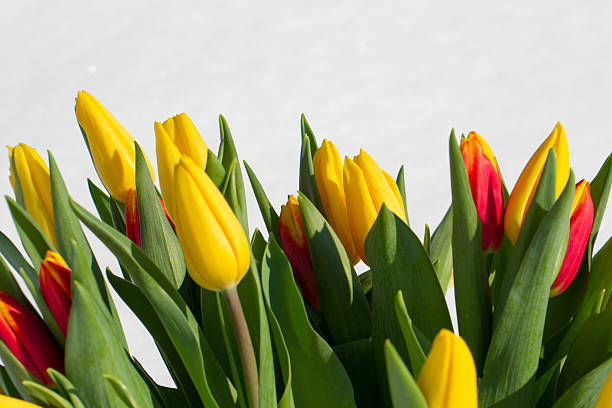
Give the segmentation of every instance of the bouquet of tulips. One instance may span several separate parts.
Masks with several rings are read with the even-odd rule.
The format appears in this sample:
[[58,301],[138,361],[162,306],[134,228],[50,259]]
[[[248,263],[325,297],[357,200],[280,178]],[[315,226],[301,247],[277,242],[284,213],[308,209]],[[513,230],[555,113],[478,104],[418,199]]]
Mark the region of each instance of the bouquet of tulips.
[[[35,150],[23,144],[9,148],[11,183],[15,194],[6,198],[23,250],[0,232],[0,369],[1,407],[237,407],[244,408],[459,407],[612,407],[612,239],[593,252],[612,183],[612,160],[609,156],[593,179],[576,182],[570,167],[565,131],[559,123],[528,162],[509,195],[496,158],[484,139],[473,131],[459,141],[451,131],[449,149],[452,202],[433,234],[427,226],[422,241],[410,227],[406,205],[403,166],[394,180],[364,151],[342,162],[334,144],[326,139],[319,145],[305,117],[301,118],[299,192],[276,212],[250,165],[243,163],[267,231],[249,231],[242,167],[227,122],[220,116],[220,146],[217,154],[209,150],[188,116],[181,114],[155,125],[157,173],[133,138],[97,100],[82,90],[76,100],[76,118],[103,188],[88,180],[94,214],[72,199],[51,152],[46,163]],[[157,384],[130,353],[111,293],[111,287],[149,331],[174,382],[174,388]],[[103,272],[83,232],[86,227],[115,255],[120,268]],[[444,294],[453,281],[458,325],[455,333]],[[354,270],[359,261],[368,267],[361,275]]]

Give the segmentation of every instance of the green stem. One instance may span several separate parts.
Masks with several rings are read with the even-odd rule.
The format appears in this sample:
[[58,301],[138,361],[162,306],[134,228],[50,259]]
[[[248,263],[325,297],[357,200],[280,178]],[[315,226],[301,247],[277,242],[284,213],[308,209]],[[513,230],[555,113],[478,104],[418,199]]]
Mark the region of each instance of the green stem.
[[233,322],[233,326],[239,351],[242,368],[246,385],[249,404],[250,408],[259,408],[259,389],[257,365],[254,351],[247,324],[236,287],[223,290],[223,293],[227,302]]

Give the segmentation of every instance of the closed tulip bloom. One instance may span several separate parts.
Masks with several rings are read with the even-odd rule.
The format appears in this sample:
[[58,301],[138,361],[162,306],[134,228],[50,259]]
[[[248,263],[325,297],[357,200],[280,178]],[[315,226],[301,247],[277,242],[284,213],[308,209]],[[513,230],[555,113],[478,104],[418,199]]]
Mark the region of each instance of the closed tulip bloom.
[[569,177],[569,154],[567,141],[564,129],[558,122],[551,134],[541,145],[533,155],[523,170],[516,183],[506,205],[504,220],[505,231],[510,241],[514,244],[518,238],[521,226],[537,187],[550,149],[554,150],[556,157],[556,199],[560,195]]
[[465,341],[448,330],[442,329],[435,338],[428,356],[421,370],[417,383],[425,398],[429,408],[449,408],[454,407],[469,408],[478,406],[477,395],[477,379],[476,370],[472,355]]
[[9,178],[16,196],[20,196],[25,209],[38,225],[43,232],[56,247],[57,245],[56,233],[50,183],[50,175],[48,167],[35,150],[25,144],[21,143],[13,148],[8,146],[10,166],[10,174]]
[[63,259],[58,253],[48,250],[44,259],[41,263],[39,271],[39,282],[42,295],[52,314],[63,333],[66,337],[69,315],[72,301],[71,294],[71,272]]
[[36,405],[29,402],[10,397],[2,395],[0,395],[0,407],[5,408],[42,408],[38,405]]
[[46,371],[49,368],[53,368],[63,373],[63,355],[48,329],[39,317],[35,315],[4,291],[0,290],[0,338],[12,353],[30,373],[34,377],[48,386],[53,383]]
[[461,141],[460,148],[466,168],[473,200],[482,225],[482,249],[486,252],[495,251],[500,247],[503,237],[504,226],[503,222],[504,202],[502,183],[500,174],[496,160],[486,141],[475,132],[471,132],[466,138]]
[[160,183],[163,199],[171,216],[173,215],[174,207],[172,188],[174,168],[182,155],[189,157],[197,167],[205,171],[206,167],[208,150],[206,145],[192,122],[187,115],[183,113],[167,120],[163,124],[155,122],[154,127],[156,138],[156,148]]
[[347,210],[353,243],[361,259],[367,264],[364,247],[365,240],[372,226],[383,203],[395,214],[405,222],[406,220],[402,199],[398,188],[394,180],[384,171],[375,162],[365,151],[361,150],[359,155],[355,156],[353,160],[346,157],[344,162],[343,181],[346,198]]
[[[140,221],[137,202],[137,195],[135,189],[130,189],[128,192],[125,204],[125,214],[126,232],[126,236],[137,245],[141,248]],[[166,209],[163,200],[159,198],[162,209],[168,221],[174,230],[174,225]]]
[[551,288],[551,297],[557,296],[567,289],[575,277],[580,266],[585,249],[588,242],[593,222],[594,214],[593,202],[590,193],[590,184],[583,179],[576,186],[571,213],[568,243],[563,263]]
[[[125,129],[94,97],[84,91],[80,91],[77,96],[75,109],[78,122],[85,134],[90,152],[97,172],[102,182],[113,198],[121,203],[125,203],[129,189],[135,188],[135,149],[134,140]],[[150,174],[154,177],[151,165],[145,155]]]
[[174,170],[173,192],[174,200],[174,213],[172,214],[178,238],[182,248],[189,274],[197,284],[207,289],[218,291],[235,286],[247,272],[250,264],[250,250],[244,230],[223,196],[206,173],[189,158],[182,156]]
[[338,236],[344,247],[353,265],[359,262],[359,256],[352,239],[348,216],[344,189],[342,161],[336,147],[330,141],[324,140],[316,152],[313,159],[314,174],[325,214],[325,217]]
[[291,194],[286,204],[281,206],[281,210],[279,224],[279,231],[280,239],[283,249],[289,260],[296,280],[307,303],[316,309],[320,309],[320,305],[308,245],[304,233],[298,199]]
[[612,408],[612,370],[606,380],[601,390],[596,403],[595,408]]

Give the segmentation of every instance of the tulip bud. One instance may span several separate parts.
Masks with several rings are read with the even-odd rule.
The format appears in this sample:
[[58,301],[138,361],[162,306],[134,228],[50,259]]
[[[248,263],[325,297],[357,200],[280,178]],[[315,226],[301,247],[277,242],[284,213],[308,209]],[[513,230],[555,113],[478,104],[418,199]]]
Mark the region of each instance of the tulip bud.
[[[141,247],[140,224],[139,214],[138,210],[136,190],[131,188],[128,192],[125,204],[125,214],[126,232],[126,236],[138,246]],[[159,198],[160,203],[166,217],[172,228],[174,229],[174,225],[165,207],[163,200]]]
[[172,191],[173,175],[174,169],[179,160],[182,155],[189,157],[196,166],[205,171],[206,167],[208,150],[206,145],[192,122],[187,115],[183,113],[167,120],[162,124],[155,122],[154,126],[156,137],[156,147],[160,184],[163,198],[168,208],[170,215],[173,216],[174,206]]
[[417,383],[425,398],[429,408],[447,408],[456,407],[469,408],[478,406],[477,395],[477,379],[476,370],[473,358],[468,346],[462,338],[454,335],[450,330],[442,329],[435,337],[429,354],[421,370]]
[[0,407],[5,408],[42,408],[38,405],[36,405],[26,401],[2,395],[0,397]]
[[[97,172],[102,182],[113,198],[121,203],[125,203],[129,189],[135,188],[135,147],[134,140],[125,129],[94,97],[84,91],[80,91],[77,96],[75,109],[78,122],[86,137],[89,150]],[[146,162],[152,177],[154,177],[151,165],[145,155]]]
[[590,184],[583,179],[576,186],[571,213],[568,243],[563,263],[551,288],[551,297],[557,296],[567,289],[575,277],[580,266],[589,238],[593,222],[594,214],[593,203],[590,194]]
[[600,392],[596,403],[595,408],[612,408],[612,370],[606,380]]
[[569,177],[569,154],[567,141],[564,129],[558,122],[550,135],[532,156],[519,177],[507,202],[504,218],[504,225],[506,234],[512,243],[514,244],[518,238],[521,226],[536,190],[550,149],[554,150],[556,157],[556,199],[560,195]]
[[57,247],[57,242],[54,217],[50,183],[50,174],[47,166],[35,150],[20,142],[15,148],[7,146],[9,150],[10,172],[9,178],[16,196],[25,209],[53,244]]
[[48,250],[43,261],[41,262],[39,272],[39,282],[42,295],[58,325],[66,337],[69,315],[72,301],[71,296],[71,272],[61,256],[58,253]]
[[283,249],[289,260],[296,280],[307,303],[316,309],[320,309],[320,305],[308,246],[304,233],[298,200],[295,196],[291,195],[286,204],[281,206],[281,210],[279,222],[279,231],[280,239]]
[[495,251],[500,247],[503,237],[503,220],[504,202],[501,178],[496,160],[488,144],[475,132],[470,132],[467,138],[462,140],[460,148],[466,168],[472,195],[478,215],[482,224],[482,249],[486,252]]
[[361,150],[359,155],[352,160],[346,157],[344,163],[343,179],[344,189],[346,196],[347,210],[353,243],[361,259],[367,264],[364,247],[365,240],[383,204],[405,222],[406,220],[402,199],[398,188],[393,179],[375,163],[375,162],[365,151]]
[[325,217],[338,236],[344,247],[353,265],[359,262],[359,255],[353,243],[347,210],[343,179],[343,171],[342,162],[335,146],[327,140],[323,140],[322,144],[316,152],[313,159],[314,174],[325,214]]
[[174,209],[172,214],[178,238],[182,248],[189,274],[197,284],[207,289],[218,291],[235,286],[247,272],[250,264],[250,252],[247,239],[240,223],[221,193],[203,170],[187,157],[183,156],[175,167],[172,194],[174,198]]
[[0,290],[0,338],[12,353],[30,373],[34,377],[48,386],[53,383],[46,370],[51,367],[63,373],[63,355],[45,324],[35,315],[4,291]]

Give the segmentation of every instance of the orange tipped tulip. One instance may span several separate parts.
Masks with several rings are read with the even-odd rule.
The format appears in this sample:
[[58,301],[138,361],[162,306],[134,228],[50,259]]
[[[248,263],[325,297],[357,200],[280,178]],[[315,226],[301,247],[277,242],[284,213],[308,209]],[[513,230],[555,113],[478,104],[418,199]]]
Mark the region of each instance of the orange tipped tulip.
[[289,260],[296,280],[307,303],[317,309],[320,309],[320,305],[308,246],[303,229],[298,200],[295,196],[291,195],[285,205],[282,204],[279,223],[279,233],[281,242],[283,249]]
[[39,317],[35,315],[4,291],[0,290],[0,338],[12,353],[30,373],[34,377],[48,386],[53,383],[46,370],[51,367],[63,373],[63,355],[48,329]]
[[577,183],[572,206],[568,242],[567,248],[563,262],[551,289],[551,297],[557,296],[567,289],[575,277],[580,266],[583,256],[590,234],[593,222],[594,212],[593,203],[590,194],[590,184],[583,180]]
[[69,315],[72,301],[71,294],[71,272],[61,256],[57,253],[48,250],[44,259],[41,263],[39,271],[39,279],[40,287],[43,297],[62,332],[66,337]]
[[[136,189],[129,189],[127,195],[125,205],[125,212],[126,234],[127,237],[140,247],[141,246],[140,225],[140,220],[138,210]],[[173,229],[174,229],[174,225],[165,207],[163,200],[159,198],[161,205],[166,217]]]
[[504,226],[503,222],[504,202],[501,178],[496,160],[488,144],[475,132],[470,132],[467,138],[461,141],[460,148],[466,168],[472,195],[478,215],[482,224],[482,249],[486,252],[494,251],[500,248],[503,237]]

